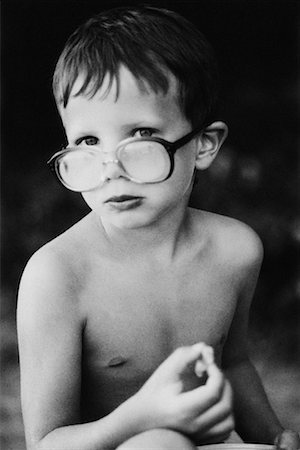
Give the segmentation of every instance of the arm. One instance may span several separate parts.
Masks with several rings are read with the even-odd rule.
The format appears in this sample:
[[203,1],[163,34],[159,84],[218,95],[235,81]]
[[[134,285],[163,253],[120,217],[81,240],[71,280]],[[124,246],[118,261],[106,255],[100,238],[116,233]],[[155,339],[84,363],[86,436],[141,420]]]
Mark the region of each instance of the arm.
[[[255,442],[273,444],[277,436],[281,435],[283,428],[270,405],[257,372],[248,357],[247,350],[247,334],[249,311],[261,264],[263,253],[262,246],[256,235],[250,233],[246,244],[247,249],[243,256],[241,280],[242,280],[242,287],[235,314],[224,350],[223,357],[223,367],[227,376],[231,383],[234,394],[234,407],[236,426],[237,431],[246,442]],[[297,443],[296,447],[286,447],[292,449],[297,448]]]
[[114,448],[124,440],[140,431],[139,409],[136,404],[133,409],[130,402],[126,402],[108,416],[92,423],[80,424],[81,345],[84,320],[81,316],[75,285],[74,275],[70,273],[60,258],[48,252],[40,252],[33,257],[25,269],[20,286],[18,302],[17,318],[21,376],[21,395],[25,432],[28,449],[67,450],[81,450]]

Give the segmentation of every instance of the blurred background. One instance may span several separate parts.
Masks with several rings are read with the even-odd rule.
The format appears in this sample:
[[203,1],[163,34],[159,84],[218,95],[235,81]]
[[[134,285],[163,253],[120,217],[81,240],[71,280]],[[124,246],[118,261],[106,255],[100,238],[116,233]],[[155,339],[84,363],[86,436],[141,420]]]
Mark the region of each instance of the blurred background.
[[[298,163],[297,68],[298,26],[297,2],[290,0],[234,0],[150,1],[146,4],[166,7],[178,11],[197,24],[214,46],[219,62],[221,78],[221,94],[219,118],[226,121],[230,131],[228,139],[214,165],[198,179],[191,200],[193,206],[213,211],[240,219],[253,227],[262,239],[265,250],[265,257],[251,312],[248,347],[275,409],[285,427],[300,429],[300,286],[299,263],[300,232]],[[42,245],[66,229],[88,212],[79,194],[69,192],[58,184],[46,166],[47,159],[66,142],[51,92],[51,79],[55,64],[66,39],[76,26],[100,10],[128,3],[119,1],[59,0],[2,0],[2,220],[1,345],[1,400],[0,411],[1,423],[0,448],[6,450],[25,450],[19,393],[19,372],[15,320],[17,288],[22,271],[30,255]],[[134,5],[142,2],[131,0],[129,4]]]

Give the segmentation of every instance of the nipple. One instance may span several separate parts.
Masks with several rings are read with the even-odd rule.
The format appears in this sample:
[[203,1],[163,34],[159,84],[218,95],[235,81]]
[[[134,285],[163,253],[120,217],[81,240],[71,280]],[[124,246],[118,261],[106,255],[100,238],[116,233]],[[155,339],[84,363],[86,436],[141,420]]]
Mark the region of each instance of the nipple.
[[108,365],[109,367],[113,367],[122,365],[126,363],[126,359],[124,357],[120,356],[117,356],[113,358],[108,362]]

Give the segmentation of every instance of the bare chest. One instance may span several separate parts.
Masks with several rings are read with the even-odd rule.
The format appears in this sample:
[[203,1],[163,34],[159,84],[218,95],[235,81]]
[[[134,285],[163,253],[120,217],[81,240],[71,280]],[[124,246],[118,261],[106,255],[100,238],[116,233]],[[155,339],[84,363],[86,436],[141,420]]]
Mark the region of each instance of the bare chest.
[[[223,346],[231,322],[236,300],[236,294],[234,286],[226,276],[217,278],[186,272],[181,274],[175,273],[165,273],[153,271],[133,274],[128,271],[112,276],[108,275],[104,278],[92,277],[83,297],[85,312],[87,319],[83,337],[83,395],[87,400],[88,408],[93,411],[98,410],[101,403],[101,414],[108,413],[128,397],[136,392],[164,359],[177,347],[203,341],[215,348],[216,357],[220,360]],[[98,395],[101,391],[101,402]]]

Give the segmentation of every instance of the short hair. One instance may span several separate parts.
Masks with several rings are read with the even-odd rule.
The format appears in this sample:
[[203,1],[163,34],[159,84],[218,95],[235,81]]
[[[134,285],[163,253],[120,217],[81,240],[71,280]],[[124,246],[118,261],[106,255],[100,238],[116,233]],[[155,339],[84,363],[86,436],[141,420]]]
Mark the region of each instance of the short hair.
[[83,84],[74,95],[94,96],[102,85],[105,75],[109,75],[108,92],[114,80],[117,84],[117,97],[119,90],[119,69],[121,64],[127,67],[142,88],[147,83],[153,91],[167,93],[169,86],[168,73],[172,73],[178,81],[178,102],[185,116],[194,126],[206,125],[214,119],[217,98],[218,84],[217,66],[212,47],[200,31],[190,22],[174,11],[149,6],[119,7],[102,12],[89,20],[78,28],[69,38],[57,63],[53,79],[53,91],[58,107],[67,106],[73,86],[79,75],[83,76]]

